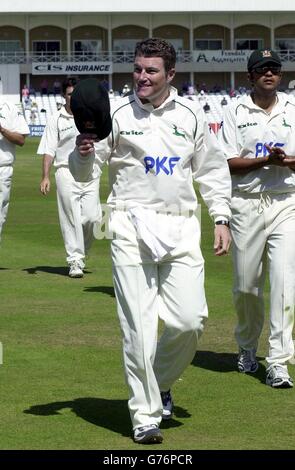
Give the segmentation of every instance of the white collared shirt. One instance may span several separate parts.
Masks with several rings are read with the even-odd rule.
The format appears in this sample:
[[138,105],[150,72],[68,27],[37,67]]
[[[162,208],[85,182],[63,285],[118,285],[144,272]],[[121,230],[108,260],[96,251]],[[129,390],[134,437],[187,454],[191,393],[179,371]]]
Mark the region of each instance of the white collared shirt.
[[[2,127],[10,131],[19,133],[23,135],[27,135],[31,133],[22,113],[20,113],[15,105],[11,103],[2,101],[0,103],[0,123]],[[0,133],[0,166],[5,166],[13,164],[15,159],[15,151],[16,145],[12,143],[7,139]]]
[[69,156],[76,146],[76,138],[79,132],[76,128],[73,115],[69,114],[63,106],[60,110],[50,116],[47,121],[43,134],[38,147],[37,154],[43,155],[46,154],[52,156],[54,159],[53,165],[57,168],[61,166],[67,166]]
[[[266,156],[268,152],[264,144],[281,147],[288,156],[295,156],[295,103],[294,98],[284,93],[277,93],[278,100],[269,114],[254,104],[250,95],[245,95],[239,98],[225,110],[223,124],[218,136],[224,150],[227,160],[238,157],[245,158],[254,158]],[[245,193],[258,193],[265,192],[282,193],[295,191],[295,174],[292,170],[274,165],[267,165],[261,168],[242,175],[232,175],[233,191]]]
[[156,109],[149,103],[143,104],[135,94],[121,99],[114,103],[111,111],[113,128],[109,137],[95,145],[95,159],[101,167],[104,161],[108,161],[111,192],[107,203],[112,207],[123,207],[128,208],[139,206],[161,211],[171,210],[180,213],[196,209],[198,203],[192,180],[198,183],[201,194],[209,209],[209,213],[214,219],[219,216],[230,218],[229,202],[231,191],[231,181],[227,163],[215,137],[210,131],[202,109],[198,102],[179,97],[175,88],[171,86],[169,97]]

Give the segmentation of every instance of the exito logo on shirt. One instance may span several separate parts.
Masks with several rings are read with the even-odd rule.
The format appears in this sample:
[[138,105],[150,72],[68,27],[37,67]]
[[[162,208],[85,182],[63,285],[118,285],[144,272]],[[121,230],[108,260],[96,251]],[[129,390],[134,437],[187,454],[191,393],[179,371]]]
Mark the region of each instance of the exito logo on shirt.
[[250,122],[247,123],[239,125],[238,126],[239,129],[249,127],[256,126],[259,124],[255,122],[252,123]]
[[174,157],[166,157],[168,156],[160,157],[156,157],[146,156],[145,158],[144,156],[145,169],[145,173],[152,172],[156,174],[154,175],[158,175],[161,171],[165,173],[167,175],[171,175],[173,174],[173,170],[176,165],[176,164],[180,159],[181,158],[176,156]]
[[143,135],[143,132],[141,131],[129,130],[131,131],[124,131],[124,130],[119,133],[122,135]]
[[63,128],[59,131],[61,132],[65,132],[69,130],[73,129],[74,126],[71,126]]
[[177,136],[183,137],[185,140],[186,138],[184,130],[173,124],[173,128],[174,130],[173,134]]

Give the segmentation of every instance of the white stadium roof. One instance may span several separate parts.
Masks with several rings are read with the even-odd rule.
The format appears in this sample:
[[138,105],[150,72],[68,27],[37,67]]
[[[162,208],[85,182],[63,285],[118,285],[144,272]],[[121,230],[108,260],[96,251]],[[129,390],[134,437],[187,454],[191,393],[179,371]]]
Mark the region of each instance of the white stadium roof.
[[187,0],[165,0],[150,0],[144,3],[137,0],[52,0],[49,2],[43,2],[39,0],[30,0],[26,2],[23,0],[0,0],[0,9],[1,13],[25,13],[29,14],[36,13],[79,13],[100,12],[104,13],[137,12],[175,12],[179,13],[184,12],[266,12],[287,12],[295,11],[295,4],[294,0],[257,0]]

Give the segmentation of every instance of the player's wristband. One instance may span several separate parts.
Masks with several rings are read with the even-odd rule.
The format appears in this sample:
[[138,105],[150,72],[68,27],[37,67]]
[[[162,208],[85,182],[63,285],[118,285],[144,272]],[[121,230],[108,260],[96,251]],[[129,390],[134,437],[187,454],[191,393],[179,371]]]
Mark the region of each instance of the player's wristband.
[[219,220],[215,222],[215,225],[227,225],[225,226],[229,227],[229,222],[226,220]]

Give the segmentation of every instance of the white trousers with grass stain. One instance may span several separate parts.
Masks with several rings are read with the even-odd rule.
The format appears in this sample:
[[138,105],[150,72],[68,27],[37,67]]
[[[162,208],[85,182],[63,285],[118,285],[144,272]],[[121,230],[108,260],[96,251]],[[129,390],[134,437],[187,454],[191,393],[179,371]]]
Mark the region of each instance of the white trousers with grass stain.
[[[123,338],[123,352],[125,375],[129,390],[129,408],[133,429],[141,426],[161,423],[162,405],[160,391],[167,391],[180,376],[193,359],[196,351],[198,340],[203,330],[205,321],[208,315],[204,289],[204,263],[199,244],[200,234],[199,223],[195,215],[184,220],[181,240],[175,248],[160,261],[154,261],[150,250],[143,240],[137,238],[137,232],[130,213],[117,210],[111,214],[109,226],[115,237],[111,245],[114,283],[118,312]],[[158,324],[159,316],[164,324],[163,332],[158,342]],[[165,214],[162,221],[165,223]]]

